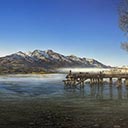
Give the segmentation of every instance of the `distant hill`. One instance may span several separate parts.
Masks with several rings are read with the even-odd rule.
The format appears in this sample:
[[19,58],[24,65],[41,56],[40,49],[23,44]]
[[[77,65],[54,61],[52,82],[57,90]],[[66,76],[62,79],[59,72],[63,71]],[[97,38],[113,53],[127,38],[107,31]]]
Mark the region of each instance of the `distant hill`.
[[30,73],[35,72],[39,73],[44,72],[54,72],[59,68],[71,68],[75,67],[79,68],[96,67],[106,68],[109,67],[101,63],[94,59],[82,58],[73,55],[67,56],[65,56],[61,54],[55,52],[51,50],[42,51],[40,50],[34,50],[34,51],[26,53],[20,51],[16,53],[3,57],[0,58],[0,73]]

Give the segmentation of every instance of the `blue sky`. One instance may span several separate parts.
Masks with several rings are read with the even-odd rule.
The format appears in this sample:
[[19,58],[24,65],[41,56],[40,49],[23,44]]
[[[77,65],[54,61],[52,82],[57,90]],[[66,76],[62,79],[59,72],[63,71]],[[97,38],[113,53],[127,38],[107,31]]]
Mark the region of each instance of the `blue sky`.
[[124,34],[120,29],[118,23],[118,0],[0,0],[0,56],[2,56],[19,51],[25,52],[30,51],[37,49],[44,50],[51,49],[62,54],[67,55],[73,54],[81,57],[94,58],[108,65],[120,66],[123,65],[128,65],[128,54],[120,48],[120,43],[126,40]]

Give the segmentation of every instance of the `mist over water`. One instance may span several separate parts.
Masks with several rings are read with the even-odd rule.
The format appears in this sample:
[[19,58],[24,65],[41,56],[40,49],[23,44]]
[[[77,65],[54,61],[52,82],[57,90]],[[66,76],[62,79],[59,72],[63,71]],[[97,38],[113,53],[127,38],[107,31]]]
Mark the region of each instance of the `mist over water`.
[[67,73],[68,72],[71,70],[73,72],[97,72],[111,70],[108,68],[62,68],[58,69],[58,71]]
[[23,99],[40,98],[56,98],[73,99],[71,100],[80,98],[82,100],[115,100],[128,99],[128,89],[123,83],[121,87],[117,87],[116,84],[116,79],[113,83],[113,85],[109,85],[107,82],[103,84],[99,84],[91,85],[90,84],[88,81],[86,82],[84,87],[77,86],[77,88],[71,88],[67,86],[64,86],[63,82],[61,81],[65,79],[66,74],[55,74],[37,75],[33,75],[29,74],[31,75],[8,75],[0,76],[0,99],[3,100]]

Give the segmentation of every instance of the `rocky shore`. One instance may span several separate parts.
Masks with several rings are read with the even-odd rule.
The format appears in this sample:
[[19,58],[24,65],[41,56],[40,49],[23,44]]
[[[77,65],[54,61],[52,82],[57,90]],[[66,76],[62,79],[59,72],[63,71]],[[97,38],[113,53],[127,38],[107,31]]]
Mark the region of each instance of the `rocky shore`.
[[0,104],[0,127],[3,128],[127,128],[128,124],[128,111],[127,106],[128,108],[128,103],[125,101],[97,101],[99,102],[91,101],[92,102],[85,101],[85,103],[81,102],[77,103],[77,99],[75,102],[70,102],[70,100],[66,101],[67,100],[48,100],[42,99],[40,100],[32,100],[12,101],[14,102],[6,101],[1,101]]

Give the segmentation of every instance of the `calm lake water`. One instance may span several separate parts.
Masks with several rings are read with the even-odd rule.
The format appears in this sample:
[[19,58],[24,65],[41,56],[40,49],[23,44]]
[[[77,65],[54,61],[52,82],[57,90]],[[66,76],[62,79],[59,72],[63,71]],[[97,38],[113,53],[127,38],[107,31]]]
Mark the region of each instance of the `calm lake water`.
[[115,100],[128,99],[128,89],[123,83],[121,87],[117,87],[116,82],[116,80],[114,80],[113,85],[109,85],[107,82],[101,85],[96,84],[96,85],[91,86],[88,81],[85,85],[84,88],[80,88],[79,85],[77,88],[73,88],[65,87],[62,81],[63,80],[64,80],[66,75],[64,74],[48,74],[44,75],[8,75],[0,76],[0,99],[3,100],[10,100],[36,98],[61,98],[67,99],[94,100]]

